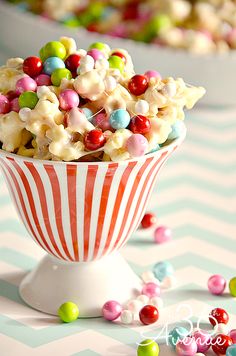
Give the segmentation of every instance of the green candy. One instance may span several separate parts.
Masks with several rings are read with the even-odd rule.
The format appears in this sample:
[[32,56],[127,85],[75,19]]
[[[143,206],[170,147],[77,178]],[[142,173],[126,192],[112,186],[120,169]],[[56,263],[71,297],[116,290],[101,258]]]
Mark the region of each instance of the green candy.
[[104,4],[101,2],[93,2],[93,3],[89,5],[88,10],[88,12],[94,20],[98,20],[101,16],[104,10]]
[[80,27],[81,24],[78,18],[76,17],[71,17],[63,21],[63,24],[68,27],[73,28]]
[[146,28],[146,36],[149,37],[149,40],[154,37],[158,35],[161,32],[171,27],[171,20],[167,15],[163,14],[159,14],[154,17],[153,17],[149,23]]
[[110,47],[106,44],[101,42],[94,42],[96,43],[92,43],[89,47],[89,49],[97,49],[106,53],[108,53],[110,51]]
[[19,104],[20,108],[24,108],[27,107],[31,109],[34,109],[39,99],[36,93],[32,91],[24,91],[19,97]]
[[60,318],[63,322],[69,323],[76,320],[77,319],[79,315],[79,311],[78,307],[75,303],[71,302],[67,302],[63,304],[62,304],[58,310],[58,314]]
[[137,356],[158,356],[159,354],[159,347],[157,343],[153,340],[149,339],[147,339],[143,341],[139,344],[139,346],[137,350]]
[[54,86],[60,86],[61,82],[62,79],[65,78],[69,80],[72,79],[72,75],[71,73],[68,69],[64,68],[59,68],[54,71],[53,72],[51,76],[51,81]]
[[229,288],[230,294],[234,297],[236,297],[236,277],[235,277],[231,279],[229,283]]
[[39,52],[40,59],[44,62],[46,59],[44,52],[44,47],[42,47]]
[[50,41],[52,42],[48,42],[44,47],[43,54],[45,59],[49,58],[50,57],[58,57],[63,60],[66,56],[66,50],[64,46],[61,42],[57,41]]
[[118,70],[122,73],[124,69],[125,65],[123,60],[118,56],[114,56],[116,55],[112,56],[108,59],[109,63],[109,67],[115,69],[120,69]]

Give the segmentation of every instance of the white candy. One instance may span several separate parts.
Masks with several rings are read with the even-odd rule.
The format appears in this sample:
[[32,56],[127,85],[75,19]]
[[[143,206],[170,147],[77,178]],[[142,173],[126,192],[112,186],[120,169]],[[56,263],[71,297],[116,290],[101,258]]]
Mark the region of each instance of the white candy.
[[122,323],[127,324],[131,324],[133,320],[133,315],[131,311],[129,310],[123,310],[121,313],[121,314],[120,318]]
[[103,58],[96,60],[95,64],[95,68],[98,69],[108,69],[109,67],[109,61],[108,63],[107,59]]
[[166,276],[163,280],[161,284],[161,288],[167,289],[172,288],[175,286],[176,286],[177,282],[176,277],[172,275],[173,276]]
[[29,117],[31,112],[31,109],[26,107],[21,109],[20,108],[19,115],[19,116],[22,121],[26,121]]
[[135,112],[136,114],[145,115],[149,110],[149,105],[147,101],[145,100],[138,100],[135,105]]
[[174,97],[176,94],[176,84],[174,82],[170,82],[168,83],[163,87],[162,92],[166,95],[170,97]]
[[229,331],[229,329],[228,325],[227,325],[223,323],[220,323],[214,326],[214,333],[215,335],[220,334],[228,335]]
[[94,69],[94,60],[92,56],[88,55],[87,55],[81,59],[80,64],[80,68],[79,66],[80,72],[80,74],[82,74],[90,71]]
[[147,283],[148,282],[154,282],[152,281],[156,280],[154,273],[151,271],[146,271],[142,273],[141,277],[143,281],[143,282]]
[[152,297],[150,300],[150,304],[155,306],[159,309],[163,309],[164,303],[163,304],[163,299],[159,297]]
[[117,84],[116,80],[115,78],[111,76],[107,76],[104,81],[106,91],[110,92],[114,90],[116,88]]
[[127,307],[133,314],[138,314],[140,310],[143,306],[142,302],[139,300],[130,300],[132,301],[128,302]]
[[141,302],[143,306],[148,304],[149,302],[149,297],[146,295],[142,294],[140,295],[136,298],[136,299]]

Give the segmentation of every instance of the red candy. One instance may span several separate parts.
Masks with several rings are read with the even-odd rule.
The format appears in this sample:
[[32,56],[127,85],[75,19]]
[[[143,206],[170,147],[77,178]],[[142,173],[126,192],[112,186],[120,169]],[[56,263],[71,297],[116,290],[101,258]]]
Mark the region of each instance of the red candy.
[[159,313],[156,307],[152,305],[146,305],[140,310],[139,315],[140,320],[143,324],[148,325],[154,323],[158,320],[159,316]]
[[76,72],[77,68],[79,67],[80,63],[81,56],[77,54],[71,54],[66,60],[65,62],[66,68],[70,70],[72,72]]
[[143,218],[141,222],[141,226],[144,228],[149,228],[156,224],[157,220],[156,216],[154,214],[150,213],[146,213]]
[[132,94],[137,96],[141,95],[145,92],[148,87],[148,81],[146,77],[147,76],[141,75],[134,75],[130,80],[128,84],[128,88],[131,93]]
[[42,72],[43,66],[41,59],[35,56],[33,56],[25,59],[23,63],[23,69],[24,73],[25,73],[30,76],[33,77],[37,76]]
[[87,133],[84,140],[85,148],[92,151],[101,148],[105,143],[105,138],[101,130],[94,129]]
[[227,348],[233,344],[233,343],[232,339],[228,336],[223,334],[218,334],[212,341],[212,348],[214,352],[218,355],[225,355],[226,353]]
[[114,52],[110,55],[113,56],[117,56],[121,58],[124,62],[125,64],[126,62],[126,58],[124,54],[120,52]]
[[136,134],[145,134],[149,132],[151,127],[150,120],[145,116],[141,115],[137,115],[132,118],[131,119],[129,127],[132,132]]
[[212,310],[209,316],[209,320],[212,325],[215,326],[217,320],[218,324],[221,323],[227,324],[229,320],[229,316],[227,312],[223,309],[219,308],[216,308]]

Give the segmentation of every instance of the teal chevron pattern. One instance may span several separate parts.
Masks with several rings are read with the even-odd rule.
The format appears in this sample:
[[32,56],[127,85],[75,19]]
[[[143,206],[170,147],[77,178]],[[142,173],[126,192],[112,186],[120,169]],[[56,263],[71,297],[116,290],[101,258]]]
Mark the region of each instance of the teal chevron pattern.
[[[192,307],[191,319],[195,320],[201,315],[207,316],[212,307],[223,307],[230,313],[231,326],[236,325],[235,305],[236,301],[226,292],[222,297],[216,297],[209,294],[206,287],[208,277],[214,273],[220,273],[228,280],[236,274],[236,110],[223,108],[221,110],[211,109],[200,109],[188,115],[186,121],[188,130],[187,139],[180,149],[169,159],[161,173],[149,205],[149,210],[154,211],[158,217],[159,223],[173,228],[173,241],[162,245],[153,244],[153,230],[138,230],[123,249],[122,253],[135,271],[139,274],[150,269],[158,260],[168,260],[174,265],[177,284],[175,288],[162,292],[165,307],[157,324],[145,327],[136,323],[131,326],[123,326],[118,323],[109,323],[99,318],[93,319],[82,319],[69,325],[61,324],[56,317],[45,315],[26,306],[19,296],[18,289],[20,282],[27,272],[35,266],[44,253],[30,238],[18,218],[11,201],[2,176],[0,178],[0,356],[98,356],[132,356],[136,355],[137,343],[141,341],[143,336],[155,336],[166,321],[173,325],[185,316],[184,312],[176,313],[178,306],[186,304]],[[173,352],[162,343],[160,355],[171,356]]]

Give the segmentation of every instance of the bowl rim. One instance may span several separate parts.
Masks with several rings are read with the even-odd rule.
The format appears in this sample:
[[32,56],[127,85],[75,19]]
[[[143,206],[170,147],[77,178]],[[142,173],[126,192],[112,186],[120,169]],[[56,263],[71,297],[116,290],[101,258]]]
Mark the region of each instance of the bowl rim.
[[128,160],[118,161],[101,161],[97,162],[91,161],[84,162],[66,161],[58,160],[60,161],[49,160],[45,160],[19,155],[15,153],[11,153],[0,148],[0,157],[7,157],[15,159],[18,161],[25,161],[29,162],[42,164],[59,165],[67,165],[86,166],[91,165],[103,167],[110,165],[117,164],[120,166],[122,165],[126,165],[132,162],[144,161],[148,158],[159,157],[164,153],[167,152],[175,146],[177,147],[185,140],[187,129],[184,123],[180,136],[174,139],[169,143],[153,153],[149,153],[143,156],[137,157],[132,158]]
[[75,34],[77,41],[80,37],[85,36],[88,38],[88,44],[90,39],[94,39],[94,34],[98,36],[101,40],[108,41],[114,41],[123,43],[132,46],[139,47],[141,50],[143,46],[144,47],[154,50],[161,51],[164,53],[171,55],[176,55],[187,56],[191,58],[202,60],[219,60],[227,58],[228,59],[236,59],[236,49],[232,49],[226,52],[221,53],[217,52],[202,54],[193,53],[185,49],[179,48],[173,48],[169,46],[159,46],[153,43],[148,43],[136,41],[128,38],[122,38],[110,36],[106,34],[102,34],[97,32],[92,33],[83,27],[73,28],[68,28],[58,21],[48,18],[44,18],[39,15],[35,14],[28,10],[24,11],[20,10],[19,7],[11,3],[9,3],[5,0],[6,1],[0,1],[0,8],[2,7],[4,9],[11,12],[14,7],[15,11],[15,14],[19,17],[26,21],[30,21],[35,22],[35,17],[39,18],[40,22],[44,25],[48,25],[52,28],[61,30],[63,29],[68,36],[68,31]]

